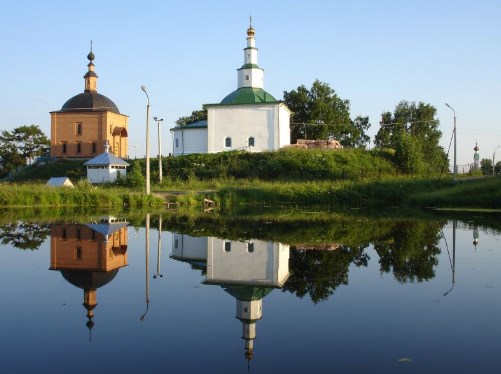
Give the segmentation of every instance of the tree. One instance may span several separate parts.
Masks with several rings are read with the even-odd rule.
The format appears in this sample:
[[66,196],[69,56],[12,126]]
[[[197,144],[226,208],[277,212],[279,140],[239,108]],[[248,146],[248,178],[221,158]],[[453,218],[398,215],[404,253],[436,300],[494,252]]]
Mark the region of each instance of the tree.
[[17,168],[25,165],[26,161],[17,151],[15,147],[10,143],[4,143],[0,136],[0,178],[4,177]]
[[1,142],[13,145],[21,156],[28,159],[30,162],[34,157],[47,154],[50,149],[50,141],[37,125],[31,124],[33,125],[27,126],[28,125],[17,127],[11,132],[3,130],[0,137]]
[[381,148],[391,148],[395,149],[395,159],[397,166],[418,172],[428,165],[439,169],[443,169],[447,163],[447,157],[443,149],[439,144],[442,133],[438,128],[440,122],[436,117],[436,108],[429,104],[404,101],[401,101],[396,107],[393,113],[389,112],[382,112],[382,118],[381,127],[375,137],[375,146]]
[[492,175],[492,160],[488,158],[485,158],[480,161],[480,169],[483,175]]
[[353,122],[350,118],[350,105],[349,100],[342,100],[328,84],[315,80],[309,90],[303,85],[289,92],[284,91],[284,102],[292,112],[291,125],[291,142],[296,143],[298,139],[336,139],[344,146],[351,147],[364,145],[370,140],[365,131],[371,126],[367,117],[357,117]]
[[129,173],[127,173],[126,180],[126,182],[129,186],[134,187],[138,187],[143,186],[145,182],[145,178],[142,173],[141,169],[141,165],[140,162],[134,162]]
[[207,107],[204,105],[201,110],[196,110],[192,111],[192,114],[188,116],[180,117],[176,122],[177,125],[182,126],[186,125],[203,120],[207,120]]

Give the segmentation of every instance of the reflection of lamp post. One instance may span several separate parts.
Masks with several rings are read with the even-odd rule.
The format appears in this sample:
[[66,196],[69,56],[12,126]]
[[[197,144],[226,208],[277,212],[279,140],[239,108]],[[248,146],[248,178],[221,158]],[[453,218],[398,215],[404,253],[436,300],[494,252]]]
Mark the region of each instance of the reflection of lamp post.
[[146,194],[150,196],[150,168],[149,161],[150,157],[149,148],[149,113],[150,105],[149,96],[144,85],[141,85],[141,90],[146,94],[147,98],[146,124]]
[[457,221],[455,220],[453,220],[453,255],[451,264],[452,272],[452,286],[448,291],[444,293],[444,296],[448,295],[453,289],[455,284],[455,258],[456,238],[456,233]]
[[148,311],[149,305],[149,274],[148,270],[149,264],[149,242],[150,220],[150,213],[146,213],[146,222],[145,233],[146,237],[145,241],[146,265],[145,273],[146,273],[146,310],[144,314],[139,318],[142,322],[145,318]]
[[456,117],[455,110],[447,103],[444,104],[451,109],[453,111],[454,115],[454,128],[453,132],[454,138],[454,177],[457,178],[457,158],[456,153],[457,155],[456,148],[457,144],[456,137]]
[[158,148],[159,168],[159,181],[161,184],[162,180],[162,170],[161,151],[161,139],[160,122],[164,121],[163,120],[163,119],[155,117],[152,119],[157,122],[158,132]]
[[156,274],[153,275],[154,280],[155,279],[158,277],[163,277],[162,273],[161,275],[160,272],[160,264],[161,246],[161,242],[162,236],[161,232],[162,228],[162,216],[159,216],[158,231],[158,238],[157,257],[157,269]]
[[500,148],[499,144],[498,146],[494,148],[493,154],[492,167],[492,173],[494,177],[495,174],[495,155],[496,149]]

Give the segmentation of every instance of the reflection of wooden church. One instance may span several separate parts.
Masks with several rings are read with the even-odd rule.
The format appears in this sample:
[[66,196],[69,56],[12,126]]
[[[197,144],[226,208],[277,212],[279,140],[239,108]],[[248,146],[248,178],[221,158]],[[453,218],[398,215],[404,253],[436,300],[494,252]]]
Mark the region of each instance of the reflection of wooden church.
[[84,306],[87,310],[87,326],[90,330],[94,324],[92,320],[97,303],[96,290],[112,281],[120,268],[127,265],[127,222],[118,221],[112,217],[107,217],[98,222],[84,225],[65,224],[65,225],[55,224],[51,226],[51,263],[50,270],[59,270],[66,281],[84,290]]
[[242,322],[243,328],[242,337],[245,341],[245,355],[248,360],[253,357],[253,343],[256,336],[256,322],[262,318],[262,299],[274,289],[282,287],[289,277],[289,246],[279,243],[261,241],[257,240],[241,241],[233,241],[210,237],[195,237],[179,234],[174,234],[171,258],[189,263],[196,267],[204,266],[206,270],[206,278],[203,284],[219,285],[236,299],[236,317]]

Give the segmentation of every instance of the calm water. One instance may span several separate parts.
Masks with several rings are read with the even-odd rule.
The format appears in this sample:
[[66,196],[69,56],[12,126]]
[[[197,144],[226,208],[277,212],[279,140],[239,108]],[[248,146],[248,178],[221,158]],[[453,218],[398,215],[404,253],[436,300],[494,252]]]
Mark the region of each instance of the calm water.
[[36,224],[20,222],[1,225],[0,266],[0,334],[0,354],[3,372],[118,372],[235,373],[249,371],[259,373],[361,372],[410,373],[484,373],[497,371],[501,333],[501,232],[470,221],[344,219],[327,224],[323,221],[316,231],[303,224],[287,224],[283,230],[268,221],[251,225],[236,224],[226,234],[212,235],[218,228],[205,228],[203,223],[188,225],[164,218],[162,230],[158,231],[159,217],[151,216],[146,231],[147,217],[132,224],[125,216],[113,221],[104,216],[76,224]]

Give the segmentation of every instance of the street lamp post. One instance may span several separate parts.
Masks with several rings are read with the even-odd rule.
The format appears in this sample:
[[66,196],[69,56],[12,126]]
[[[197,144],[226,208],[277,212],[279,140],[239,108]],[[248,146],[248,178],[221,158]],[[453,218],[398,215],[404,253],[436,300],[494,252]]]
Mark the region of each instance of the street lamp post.
[[454,177],[456,180],[457,176],[457,154],[456,149],[457,149],[456,130],[456,117],[455,110],[447,103],[444,104],[451,109],[453,111],[454,115],[454,128],[453,132],[454,138]]
[[157,123],[158,131],[158,148],[159,168],[159,181],[161,184],[162,180],[162,169],[161,150],[161,139],[160,122],[164,121],[163,120],[163,119],[155,117],[154,116],[154,121],[158,122]]
[[146,124],[146,194],[150,196],[150,162],[149,141],[149,115],[150,103],[149,96],[144,85],[141,85],[141,90],[146,94],[147,98]]
[[494,177],[495,174],[495,155],[496,149],[500,148],[499,144],[498,146],[494,148],[493,154],[492,165],[492,173]]

